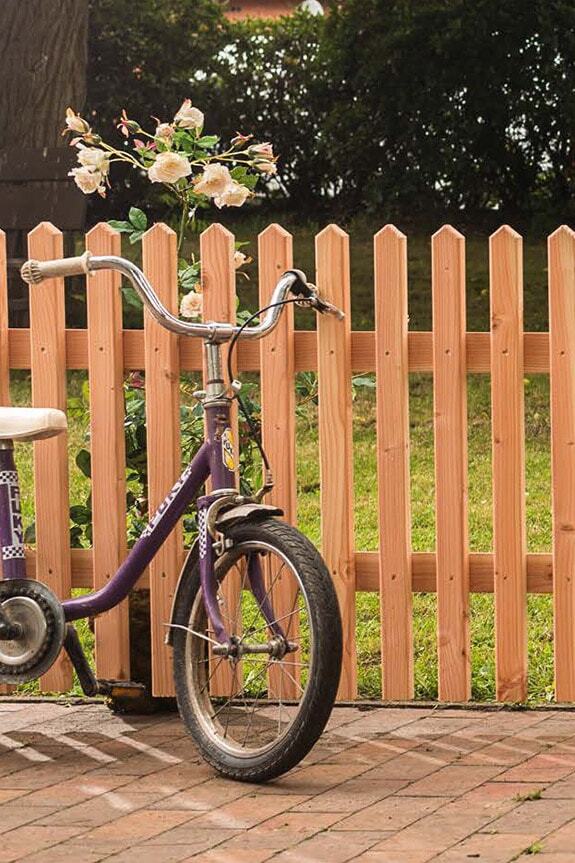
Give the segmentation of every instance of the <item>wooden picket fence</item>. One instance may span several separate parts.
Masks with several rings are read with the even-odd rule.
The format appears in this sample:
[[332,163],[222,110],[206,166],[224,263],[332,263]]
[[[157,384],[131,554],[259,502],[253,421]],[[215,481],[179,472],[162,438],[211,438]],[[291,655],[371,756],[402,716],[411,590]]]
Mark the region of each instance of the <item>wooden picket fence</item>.
[[[562,226],[549,239],[550,333],[524,333],[522,314],[522,239],[506,225],[490,237],[491,332],[465,332],[465,237],[447,225],[432,237],[433,332],[408,332],[407,238],[389,224],[375,235],[375,332],[350,331],[349,236],[336,226],[329,226],[316,237],[316,280],[323,294],[348,313],[344,322],[320,316],[316,332],[295,332],[291,306],[272,335],[261,342],[240,344],[239,370],[261,370],[263,438],[275,470],[276,486],[270,499],[296,520],[295,373],[305,370],[318,370],[322,550],[338,591],[344,626],[344,659],[339,698],[356,697],[355,591],[379,591],[380,597],[383,698],[398,701],[413,698],[412,591],[436,592],[440,700],[463,701],[470,697],[469,592],[495,592],[497,699],[518,702],[526,698],[527,662],[526,593],[553,593],[556,695],[559,701],[575,701],[575,232]],[[56,279],[30,290],[30,329],[8,329],[5,242],[0,233],[0,399],[9,404],[9,369],[31,369],[33,405],[66,408],[66,369],[88,369],[90,387],[93,524],[93,549],[70,551],[68,535],[68,457],[65,436],[35,443],[36,547],[27,554],[28,570],[65,598],[73,588],[99,587],[111,577],[126,554],[126,513],[122,383],[125,370],[145,370],[150,507],[157,507],[180,472],[179,413],[179,371],[203,369],[200,342],[176,338],[146,315],[144,330],[123,330],[119,278],[101,271],[89,280],[87,330],[66,329],[63,280]],[[553,500],[553,554],[527,554],[525,524],[523,374],[551,372]],[[434,389],[436,553],[412,553],[410,539],[408,373],[433,372]],[[494,553],[469,553],[467,534],[467,428],[466,373],[491,374],[492,399]],[[354,549],[351,375],[375,371],[377,378],[377,433],[380,551],[368,552]],[[150,584],[154,693],[162,696],[173,694],[170,650],[164,644],[166,621],[184,552],[181,530],[176,530],[159,553],[142,583]],[[200,237],[205,318],[233,320],[236,305],[232,234],[215,224]],[[176,236],[168,227],[157,223],[143,238],[143,267],[166,307],[177,311]],[[128,610],[126,603],[96,620],[96,659],[99,676],[129,678]],[[292,265],[292,236],[275,224],[259,235],[259,288],[261,304],[266,304],[279,274]],[[44,259],[62,256],[63,236],[46,222],[29,234],[29,256]],[[95,254],[120,254],[120,236],[104,224],[88,232],[85,246]],[[63,659],[41,681],[45,690],[67,690],[72,671]]]

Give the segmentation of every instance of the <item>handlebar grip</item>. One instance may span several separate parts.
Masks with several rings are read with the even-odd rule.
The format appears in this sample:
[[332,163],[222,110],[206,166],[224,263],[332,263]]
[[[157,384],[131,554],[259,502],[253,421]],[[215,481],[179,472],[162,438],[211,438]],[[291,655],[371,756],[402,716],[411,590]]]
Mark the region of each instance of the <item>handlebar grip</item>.
[[21,276],[24,281],[31,285],[38,284],[44,280],[57,277],[64,277],[74,275],[89,274],[89,266],[90,252],[86,251],[80,256],[61,259],[44,261],[30,260],[26,261],[21,269]]

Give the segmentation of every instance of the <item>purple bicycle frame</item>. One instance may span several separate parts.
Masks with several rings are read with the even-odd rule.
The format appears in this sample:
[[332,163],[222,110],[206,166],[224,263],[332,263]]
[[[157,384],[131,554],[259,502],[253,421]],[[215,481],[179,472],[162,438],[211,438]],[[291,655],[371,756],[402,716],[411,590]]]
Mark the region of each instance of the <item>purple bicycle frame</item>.
[[[98,615],[111,609],[125,599],[204,483],[211,477],[213,493],[198,499],[199,524],[200,574],[205,606],[218,641],[225,644],[229,639],[218,608],[216,583],[213,574],[213,558],[212,541],[205,524],[207,508],[215,498],[215,492],[223,490],[236,491],[235,473],[227,466],[225,456],[228,439],[223,433],[230,428],[230,399],[219,398],[205,403],[206,427],[206,440],[158,509],[116,573],[104,587],[92,593],[63,601],[62,605],[67,622]],[[20,512],[18,479],[11,445],[0,449],[0,542],[2,553],[4,578],[25,578],[26,574]],[[265,591],[258,555],[251,555],[248,573],[251,587],[267,619],[273,622],[273,612]]]

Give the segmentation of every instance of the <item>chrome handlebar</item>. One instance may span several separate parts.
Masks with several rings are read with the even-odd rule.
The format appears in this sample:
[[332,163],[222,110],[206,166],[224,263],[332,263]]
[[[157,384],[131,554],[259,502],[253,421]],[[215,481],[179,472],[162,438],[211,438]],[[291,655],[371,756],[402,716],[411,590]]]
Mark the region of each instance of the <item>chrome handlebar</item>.
[[192,323],[184,321],[173,315],[162,303],[142,271],[129,260],[116,256],[96,256],[86,252],[82,256],[54,261],[26,261],[21,270],[22,279],[33,286],[46,279],[77,274],[89,274],[94,271],[110,269],[118,271],[130,281],[144,305],[161,325],[170,331],[179,335],[200,337],[212,342],[226,342],[239,333],[241,338],[259,339],[271,332],[277,324],[284,306],[282,304],[291,292],[301,299],[302,304],[311,306],[321,313],[333,314],[341,319],[345,316],[343,312],[320,297],[316,287],[308,283],[304,273],[296,269],[285,272],[278,281],[270,299],[268,308],[258,325],[241,328],[237,325],[221,322]]

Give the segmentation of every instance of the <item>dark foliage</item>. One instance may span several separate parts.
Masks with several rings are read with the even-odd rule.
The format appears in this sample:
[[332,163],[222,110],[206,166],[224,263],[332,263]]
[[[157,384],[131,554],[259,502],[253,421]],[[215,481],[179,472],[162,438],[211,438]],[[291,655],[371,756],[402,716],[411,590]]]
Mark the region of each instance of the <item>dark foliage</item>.
[[[276,205],[281,201],[300,214],[323,211],[338,216],[365,210],[393,218],[443,212],[474,218],[491,213],[524,221],[536,215],[570,218],[575,179],[572,140],[575,121],[575,5],[569,0],[509,0],[504,4],[490,0],[428,0],[348,0],[333,4],[325,20],[301,14],[277,21],[226,22],[217,3],[203,0],[92,0],[91,51],[88,104],[95,108],[94,124],[108,128],[123,106],[141,120],[155,110],[168,120],[187,95],[206,112],[209,128],[231,135],[237,130],[272,140],[280,156],[280,184],[270,184],[267,197]],[[122,215],[135,199],[159,214],[163,202],[153,199],[149,185],[132,176],[130,193],[119,187],[112,197],[114,215]]]

